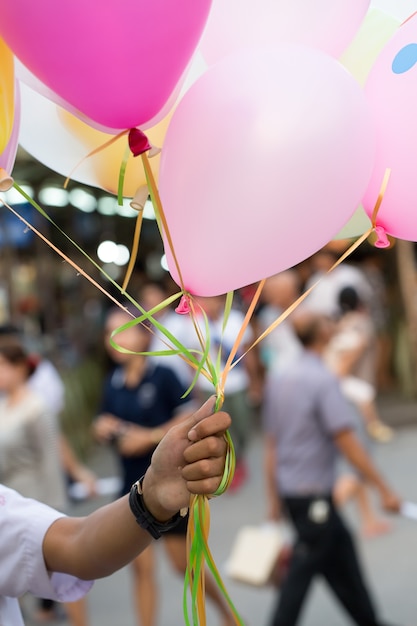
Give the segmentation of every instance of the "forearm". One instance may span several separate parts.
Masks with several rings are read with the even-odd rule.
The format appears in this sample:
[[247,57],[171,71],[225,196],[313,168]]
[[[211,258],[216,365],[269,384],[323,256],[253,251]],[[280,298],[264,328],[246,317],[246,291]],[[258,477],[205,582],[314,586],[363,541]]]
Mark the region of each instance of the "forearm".
[[353,431],[346,430],[338,434],[335,438],[336,444],[347,460],[359,471],[363,478],[380,492],[386,491],[388,487],[385,481],[373,463],[370,457]]
[[264,463],[265,486],[268,509],[268,517],[279,517],[281,508],[280,503],[280,498],[278,492],[278,487],[275,475],[276,461],[275,441],[267,435],[265,438]]
[[85,518],[62,518],[56,521],[47,532],[43,546],[45,561],[49,570],[65,572],[86,580],[90,580],[108,576],[128,563],[147,547],[152,540],[148,532],[139,527],[130,509],[127,496],[97,510]]
[[[151,465],[146,472],[142,485],[144,506],[155,519],[162,524],[168,521],[182,508],[188,506],[190,494],[213,494],[217,489],[223,473],[227,448],[223,433],[231,424],[230,416],[222,412],[213,413],[215,399],[212,398],[187,420],[169,431],[153,453]],[[151,541],[151,535],[138,525],[130,508],[127,495],[115,502],[101,508],[84,518],[61,518],[54,522],[46,533],[43,545],[43,553],[49,571],[65,572],[88,580],[109,575],[135,558]]]
[[73,481],[82,481],[88,478],[92,480],[95,478],[94,473],[80,461],[72,449],[67,439],[64,435],[60,434],[59,441],[59,445],[61,461],[64,470]]
[[348,352],[343,352],[340,356],[337,363],[337,372],[338,376],[343,377],[350,375],[352,371],[363,351],[362,347],[353,349]]

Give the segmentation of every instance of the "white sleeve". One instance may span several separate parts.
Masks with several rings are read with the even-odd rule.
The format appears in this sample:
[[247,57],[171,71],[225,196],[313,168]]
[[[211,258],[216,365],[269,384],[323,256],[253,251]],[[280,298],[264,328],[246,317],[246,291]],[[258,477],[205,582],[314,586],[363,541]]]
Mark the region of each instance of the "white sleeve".
[[80,580],[70,575],[58,573],[51,573],[47,571],[43,557],[42,546],[45,534],[52,523],[64,515],[51,508],[34,500],[25,498],[16,492],[0,484],[0,596],[18,597],[28,591],[39,597],[54,599],[60,601],[75,601],[84,595],[92,587],[92,582]]

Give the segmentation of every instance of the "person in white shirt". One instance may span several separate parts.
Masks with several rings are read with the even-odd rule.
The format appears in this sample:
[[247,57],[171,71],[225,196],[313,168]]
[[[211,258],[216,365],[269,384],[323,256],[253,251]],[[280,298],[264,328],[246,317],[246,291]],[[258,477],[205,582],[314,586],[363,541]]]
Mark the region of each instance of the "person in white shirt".
[[306,290],[319,282],[301,305],[300,309],[313,311],[327,316],[333,319],[337,318],[340,311],[338,298],[341,291],[345,286],[354,287],[357,291],[362,301],[366,304],[371,301],[373,293],[372,288],[364,272],[358,267],[348,262],[344,262],[339,265],[330,272],[329,271],[340,256],[332,247],[324,247],[311,258],[312,273],[305,286]]

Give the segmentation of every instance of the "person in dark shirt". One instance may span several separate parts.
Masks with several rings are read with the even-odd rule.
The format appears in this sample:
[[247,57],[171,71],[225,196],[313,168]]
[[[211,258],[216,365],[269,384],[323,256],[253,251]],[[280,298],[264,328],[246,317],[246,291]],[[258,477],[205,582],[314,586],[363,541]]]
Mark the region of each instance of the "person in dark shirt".
[[[150,464],[153,451],[166,432],[174,425],[186,419],[196,408],[195,402],[188,396],[184,398],[185,388],[173,370],[157,363],[143,354],[149,350],[152,334],[143,324],[136,324],[114,335],[114,340],[122,350],[112,347],[109,340],[113,332],[132,319],[128,313],[121,310],[113,310],[108,314],[105,326],[105,343],[115,367],[105,381],[100,412],[93,425],[94,433],[98,441],[112,444],[120,462],[122,475],[122,494],[128,492],[138,475],[142,475]],[[150,548],[132,561],[135,606],[138,622],[141,626],[155,626],[157,613],[157,589],[154,551]],[[188,517],[182,523],[164,535],[164,545],[174,569],[182,575],[186,571],[186,535]],[[206,577],[206,592],[215,603],[222,617],[222,625],[227,626],[234,624],[232,614],[208,571]]]

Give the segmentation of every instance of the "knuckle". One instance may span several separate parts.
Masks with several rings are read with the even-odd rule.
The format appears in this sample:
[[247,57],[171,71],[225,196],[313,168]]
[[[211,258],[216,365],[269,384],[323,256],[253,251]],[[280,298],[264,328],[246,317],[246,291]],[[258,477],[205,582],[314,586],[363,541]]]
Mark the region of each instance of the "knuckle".
[[212,464],[209,459],[203,459],[200,463],[200,465],[199,469],[202,475],[202,476],[207,477],[211,476],[212,472]]
[[210,437],[206,440],[208,456],[215,456],[218,454],[219,448],[219,440],[215,437]]

